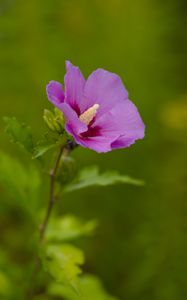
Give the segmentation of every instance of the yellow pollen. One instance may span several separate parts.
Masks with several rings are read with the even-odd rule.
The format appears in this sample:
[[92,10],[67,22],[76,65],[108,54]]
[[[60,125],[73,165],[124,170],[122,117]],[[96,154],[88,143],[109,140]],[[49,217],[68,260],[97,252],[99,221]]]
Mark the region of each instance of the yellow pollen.
[[96,115],[97,111],[99,107],[99,104],[94,104],[93,106],[88,109],[83,113],[79,116],[79,119],[84,123],[87,125],[89,125],[89,124],[93,119]]

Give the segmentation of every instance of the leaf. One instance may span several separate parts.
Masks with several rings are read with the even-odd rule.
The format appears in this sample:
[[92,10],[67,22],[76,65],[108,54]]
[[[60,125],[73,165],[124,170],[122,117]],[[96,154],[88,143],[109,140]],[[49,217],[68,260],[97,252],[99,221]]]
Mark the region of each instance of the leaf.
[[35,159],[40,157],[50,150],[61,145],[65,144],[66,140],[66,139],[65,135],[52,133],[47,132],[43,137],[41,141],[40,141],[35,145],[33,150],[33,154],[32,158]]
[[37,169],[34,165],[24,166],[17,160],[2,152],[0,152],[0,180],[7,190],[12,196],[14,199],[18,200],[20,204],[22,204],[28,210],[34,212],[39,203],[39,190],[41,182],[41,179]]
[[42,156],[43,155],[48,151],[58,146],[58,144],[54,143],[56,144],[47,144],[43,143],[45,144],[38,144],[34,149],[34,153],[32,157],[34,159],[35,159]]
[[87,236],[91,236],[93,233],[97,225],[97,221],[93,220],[86,222],[84,222],[78,218],[72,215],[67,215],[62,218],[51,221],[48,227],[46,234],[46,239],[49,241],[71,241],[81,237]]
[[6,124],[6,128],[5,130],[11,138],[11,141],[18,144],[23,148],[30,153],[34,152],[33,151],[34,146],[33,139],[30,127],[26,125],[23,123],[19,123],[17,119],[14,117],[4,117],[4,120]]
[[35,144],[33,140],[33,138],[30,127],[26,125],[23,123],[18,122],[18,120],[14,117],[4,117],[4,120],[6,124],[6,128],[5,130],[11,138],[11,142],[18,144],[28,152],[32,154],[32,158],[35,159],[40,157],[53,148],[54,148],[65,143],[66,139],[65,135],[51,132],[47,132],[40,141],[39,141]]
[[63,297],[63,299],[68,300],[117,300],[117,298],[109,295],[108,293],[103,286],[103,285],[99,279],[95,276],[87,274],[79,278],[79,286],[81,294],[79,295],[75,293],[74,292],[74,291],[67,286],[57,283],[51,283],[49,286],[48,291],[49,295],[57,297]]
[[45,246],[45,247],[41,252],[41,258],[45,269],[56,281],[69,286],[70,287],[75,291],[78,293],[78,288],[77,283],[78,275],[80,275],[82,271],[80,267],[84,262],[84,257],[83,252],[79,249],[69,244],[53,245],[55,244],[49,244]]
[[65,192],[69,192],[73,191],[92,186],[103,186],[112,185],[120,183],[124,183],[129,184],[140,186],[144,184],[143,181],[136,179],[130,177],[125,175],[121,175],[116,171],[108,171],[104,173],[99,173],[99,170],[97,166],[91,166],[93,167],[86,168],[81,171],[75,179],[75,180],[65,186],[64,191]]

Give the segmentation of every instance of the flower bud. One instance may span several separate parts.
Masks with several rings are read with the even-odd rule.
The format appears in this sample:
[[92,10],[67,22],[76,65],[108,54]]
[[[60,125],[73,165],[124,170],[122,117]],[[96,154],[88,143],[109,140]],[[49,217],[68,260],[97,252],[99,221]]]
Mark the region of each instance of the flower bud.
[[75,162],[73,158],[68,156],[62,156],[61,163],[58,174],[57,179],[61,184],[64,184],[69,182],[73,180],[76,175],[76,166]]
[[63,133],[64,129],[64,118],[62,112],[56,108],[55,107],[54,112],[52,112],[46,109],[45,108],[43,117],[46,124],[51,131],[56,132],[60,134]]

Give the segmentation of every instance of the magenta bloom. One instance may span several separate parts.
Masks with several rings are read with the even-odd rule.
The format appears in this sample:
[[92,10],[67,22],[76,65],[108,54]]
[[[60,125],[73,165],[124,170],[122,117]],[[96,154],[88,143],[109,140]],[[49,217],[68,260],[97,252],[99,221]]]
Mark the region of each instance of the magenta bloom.
[[66,72],[64,80],[65,89],[63,89],[61,83],[51,80],[47,86],[47,91],[48,99],[59,109],[63,112],[66,121],[65,126],[66,131],[71,135],[72,135],[76,142],[84,147],[92,149],[98,152],[107,152],[115,149],[128,147],[138,139],[142,139],[144,136],[144,124],[135,105],[128,99],[128,93],[123,84],[119,76],[115,74],[102,69],[98,69],[95,71],[85,80],[78,67],[73,66],[70,62],[66,61]]

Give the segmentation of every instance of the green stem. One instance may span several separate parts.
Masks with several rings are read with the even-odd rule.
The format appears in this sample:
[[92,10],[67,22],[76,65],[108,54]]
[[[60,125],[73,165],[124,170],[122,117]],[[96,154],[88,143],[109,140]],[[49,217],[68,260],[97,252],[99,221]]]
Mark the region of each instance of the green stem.
[[48,205],[45,217],[43,222],[40,227],[40,243],[42,243],[44,242],[45,234],[49,220],[51,214],[55,201],[55,186],[56,176],[60,163],[61,158],[66,148],[64,148],[63,145],[60,149],[57,159],[53,168],[50,172],[50,192]]
[[55,185],[56,177],[60,163],[61,157],[63,156],[67,156],[77,145],[72,141],[67,141],[67,144],[62,146],[61,147],[54,166],[50,172],[50,193],[48,205],[45,217],[43,222],[40,227],[40,243],[42,244],[44,241],[46,229],[48,224],[49,220],[53,207],[55,203]]
[[[60,163],[62,156],[67,156],[77,145],[72,141],[67,141],[66,145],[61,146],[61,147],[54,165],[50,172],[50,191],[48,204],[44,220],[40,227],[40,233],[39,238],[40,244],[43,244],[45,240],[45,235],[46,231],[49,221],[54,205],[56,201],[55,194],[55,187],[56,177],[60,164]],[[38,256],[37,258],[35,268],[35,273],[34,271],[33,276],[38,273],[39,270],[41,265],[39,258]],[[30,290],[27,299],[32,299],[34,295],[34,290]],[[34,276],[32,281],[36,281]]]

